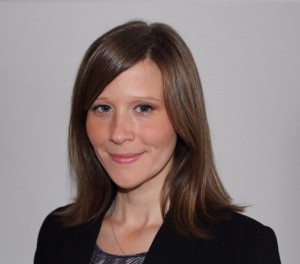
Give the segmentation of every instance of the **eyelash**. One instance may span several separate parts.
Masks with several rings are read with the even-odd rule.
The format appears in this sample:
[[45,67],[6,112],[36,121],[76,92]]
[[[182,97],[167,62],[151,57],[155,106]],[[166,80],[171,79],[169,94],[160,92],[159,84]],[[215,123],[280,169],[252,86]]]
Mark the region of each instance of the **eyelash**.
[[92,110],[95,111],[102,113],[107,113],[111,111],[112,110],[110,106],[108,105],[97,105],[93,107]]
[[135,109],[139,109],[140,110],[136,112],[140,113],[150,113],[154,110],[153,106],[152,106],[148,104],[140,104],[142,105],[138,105]]
[[[134,111],[138,113],[139,114],[150,114],[154,109],[154,107],[152,105],[148,104],[140,104],[134,108]],[[104,114],[108,113],[112,111],[112,108],[108,105],[97,105],[93,107],[92,106],[92,110],[99,113]]]

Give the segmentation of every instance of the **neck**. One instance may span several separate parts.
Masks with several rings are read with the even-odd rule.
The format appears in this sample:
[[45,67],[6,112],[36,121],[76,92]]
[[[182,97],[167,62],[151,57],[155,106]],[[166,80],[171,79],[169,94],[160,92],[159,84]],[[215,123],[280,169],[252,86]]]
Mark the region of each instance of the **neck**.
[[161,212],[160,199],[161,185],[148,189],[140,188],[133,190],[119,190],[116,196],[115,201],[111,209],[111,216],[115,221],[124,223],[125,225],[133,227],[144,227],[152,225],[161,225],[163,218]]

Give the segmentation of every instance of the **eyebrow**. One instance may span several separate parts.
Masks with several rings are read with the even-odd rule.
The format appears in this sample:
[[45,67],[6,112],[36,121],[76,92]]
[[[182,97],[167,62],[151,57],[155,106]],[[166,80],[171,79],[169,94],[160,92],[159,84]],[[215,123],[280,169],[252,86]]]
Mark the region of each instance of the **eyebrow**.
[[[128,97],[132,99],[143,100],[149,100],[154,101],[161,102],[161,100],[157,98],[150,96],[130,96]],[[95,100],[109,100],[109,98],[108,97],[104,97],[100,96]]]
[[157,98],[150,96],[130,96],[130,98],[137,99],[143,99],[156,101],[161,102],[161,100]]

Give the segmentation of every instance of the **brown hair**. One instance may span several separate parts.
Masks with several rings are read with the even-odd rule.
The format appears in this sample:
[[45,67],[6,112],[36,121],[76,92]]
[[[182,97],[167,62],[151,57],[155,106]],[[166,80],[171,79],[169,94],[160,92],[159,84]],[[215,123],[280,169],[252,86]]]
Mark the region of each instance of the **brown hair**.
[[86,131],[86,120],[87,112],[93,102],[109,83],[120,74],[137,63],[147,58],[152,60],[160,68],[163,78],[164,96],[167,112],[178,137],[174,155],[174,160],[172,168],[167,177],[162,190],[161,199],[161,207],[164,216],[168,206],[167,218],[176,230],[184,235],[206,236],[212,224],[226,219],[228,210],[239,211],[243,208],[232,204],[230,197],[224,188],[220,180],[215,166],[201,83],[195,63],[190,50],[176,31],[166,24],[158,23],[148,24],[141,21],[132,21],[116,27],[104,34],[93,43],[86,52],[78,72],[73,92],[68,142],[70,167],[77,183],[77,195],[74,202],[62,214],[64,222],[67,226],[75,226],[93,219],[106,210],[114,196],[116,188],[99,162],[89,141]]

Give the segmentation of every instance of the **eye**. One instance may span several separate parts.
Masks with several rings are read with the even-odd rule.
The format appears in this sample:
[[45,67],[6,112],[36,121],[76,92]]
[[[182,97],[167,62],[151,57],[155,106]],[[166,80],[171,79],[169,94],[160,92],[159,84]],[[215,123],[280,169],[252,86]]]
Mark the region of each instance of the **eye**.
[[151,105],[145,104],[141,104],[143,105],[140,105],[136,107],[136,111],[140,113],[149,113],[153,111],[153,107]]
[[112,110],[112,108],[108,105],[98,105],[94,107],[93,110],[98,112],[103,113],[111,112]]

